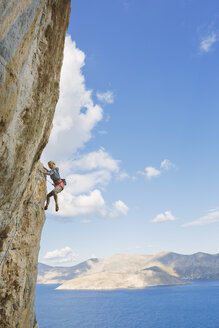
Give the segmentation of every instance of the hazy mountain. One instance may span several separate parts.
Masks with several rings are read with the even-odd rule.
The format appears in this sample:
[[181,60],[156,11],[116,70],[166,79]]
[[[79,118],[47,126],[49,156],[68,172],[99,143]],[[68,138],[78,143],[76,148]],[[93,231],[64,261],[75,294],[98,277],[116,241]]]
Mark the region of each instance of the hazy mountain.
[[81,263],[77,265],[70,267],[58,267],[60,266],[54,267],[50,266],[40,263],[38,263],[38,270],[37,283],[40,284],[58,284],[76,277],[81,274],[88,271],[92,266],[92,264],[98,262],[98,259],[88,259],[90,260]]
[[190,255],[182,255],[175,253],[168,253],[160,258],[159,261],[165,266],[170,267],[181,277],[185,279],[191,279],[189,280],[198,279],[210,279],[215,276],[215,277],[219,275],[219,254],[212,255],[205,253],[200,252]]
[[219,279],[219,254],[214,255],[202,253],[198,253],[190,255],[184,255],[173,253],[162,252],[155,255],[136,255],[118,254],[110,257],[98,259],[91,259],[72,267],[53,267],[39,263],[38,270],[38,283],[48,284],[55,283],[61,283],[60,289],[104,289],[127,288],[143,288],[148,286],[177,284],[184,283],[188,280],[199,279]]

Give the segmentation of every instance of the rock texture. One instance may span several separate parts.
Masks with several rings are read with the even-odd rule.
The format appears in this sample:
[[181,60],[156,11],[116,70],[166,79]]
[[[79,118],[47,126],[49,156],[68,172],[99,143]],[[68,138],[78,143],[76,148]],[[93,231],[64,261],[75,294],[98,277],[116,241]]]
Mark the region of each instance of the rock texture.
[[[0,0],[0,21],[1,25],[0,34],[0,261],[1,261],[25,209],[27,203],[36,184],[40,166],[39,159],[43,150],[47,143],[51,130],[55,107],[59,96],[59,83],[63,54],[64,41],[69,19],[70,9],[70,0]],[[43,208],[46,192],[46,185],[43,177],[39,177],[36,189],[11,246],[7,257],[0,267],[0,327],[32,328],[37,326],[34,311],[38,253],[41,233],[45,218]]]

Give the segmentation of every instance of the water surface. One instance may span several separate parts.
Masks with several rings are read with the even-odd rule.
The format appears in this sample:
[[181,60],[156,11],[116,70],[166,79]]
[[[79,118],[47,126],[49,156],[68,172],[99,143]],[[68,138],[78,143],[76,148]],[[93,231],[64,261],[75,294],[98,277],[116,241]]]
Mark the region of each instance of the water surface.
[[189,285],[167,286],[153,287],[140,290],[89,291],[55,290],[58,285],[37,285],[36,298],[36,314],[38,323],[40,328],[219,328],[219,281],[197,281]]

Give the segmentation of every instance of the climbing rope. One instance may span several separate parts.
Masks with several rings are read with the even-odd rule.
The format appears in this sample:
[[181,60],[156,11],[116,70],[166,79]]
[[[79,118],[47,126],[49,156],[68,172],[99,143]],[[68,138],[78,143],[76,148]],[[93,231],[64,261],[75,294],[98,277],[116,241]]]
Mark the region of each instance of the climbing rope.
[[34,189],[28,201],[22,216],[17,226],[13,236],[10,241],[7,249],[0,263],[0,268],[3,263],[7,255],[11,245],[18,230],[24,216],[25,215],[29,205],[32,197],[34,193],[38,183],[39,179],[41,175],[41,173],[38,174],[38,175]]

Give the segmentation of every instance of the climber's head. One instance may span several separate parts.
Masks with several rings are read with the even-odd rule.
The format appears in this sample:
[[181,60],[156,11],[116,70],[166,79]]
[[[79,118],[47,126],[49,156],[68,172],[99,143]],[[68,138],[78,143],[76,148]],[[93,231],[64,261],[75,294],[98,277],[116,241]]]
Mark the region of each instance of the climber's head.
[[50,161],[49,160],[48,165],[50,169],[55,169],[55,167],[56,165],[54,161]]

